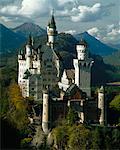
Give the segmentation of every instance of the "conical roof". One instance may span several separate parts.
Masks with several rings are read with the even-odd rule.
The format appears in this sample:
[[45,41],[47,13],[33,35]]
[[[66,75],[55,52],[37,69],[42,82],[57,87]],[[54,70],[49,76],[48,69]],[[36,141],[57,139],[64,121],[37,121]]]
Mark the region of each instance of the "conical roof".
[[48,24],[49,27],[52,28],[56,29],[56,25],[54,17],[54,15],[52,15],[50,22]]
[[88,45],[86,41],[82,38],[81,37],[79,44],[82,45],[86,46],[87,48]]

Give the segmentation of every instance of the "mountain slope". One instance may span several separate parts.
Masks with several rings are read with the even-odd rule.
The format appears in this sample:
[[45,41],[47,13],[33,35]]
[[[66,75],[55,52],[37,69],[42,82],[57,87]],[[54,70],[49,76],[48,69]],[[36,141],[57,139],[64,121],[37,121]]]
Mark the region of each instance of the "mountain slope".
[[15,49],[20,47],[26,40],[26,38],[22,36],[17,34],[18,33],[15,33],[6,27],[4,25],[0,24],[0,53],[4,53],[13,51]]
[[109,46],[96,39],[96,38],[90,35],[86,32],[83,33],[75,35],[75,37],[78,41],[79,40],[82,38],[87,42],[90,48],[91,53],[96,54],[98,54],[102,56],[109,55],[116,51],[116,49]]
[[13,31],[22,35],[26,37],[30,36],[28,35],[30,34],[35,37],[35,36],[39,36],[44,35],[46,34],[46,30],[43,29],[39,26],[35,24],[31,23],[25,23],[21,25],[11,30],[13,30]]

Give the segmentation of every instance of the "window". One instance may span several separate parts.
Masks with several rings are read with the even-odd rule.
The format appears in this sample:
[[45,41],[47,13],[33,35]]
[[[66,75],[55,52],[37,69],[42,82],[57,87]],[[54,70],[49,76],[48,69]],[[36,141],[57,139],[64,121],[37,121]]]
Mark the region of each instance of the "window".
[[34,90],[34,88],[31,89]]

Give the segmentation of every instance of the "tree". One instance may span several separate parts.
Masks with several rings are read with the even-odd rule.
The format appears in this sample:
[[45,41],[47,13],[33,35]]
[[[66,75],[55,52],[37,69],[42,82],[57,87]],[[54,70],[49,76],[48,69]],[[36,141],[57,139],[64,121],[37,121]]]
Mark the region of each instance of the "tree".
[[74,121],[77,121],[78,117],[78,115],[74,110],[74,108],[73,110],[70,106],[67,114],[67,117],[66,117],[68,125],[72,125],[76,122]]
[[98,127],[96,127],[94,131],[92,133],[92,148],[98,150],[100,149],[101,145],[101,140],[100,131]]
[[53,137],[54,141],[54,147],[56,147],[58,149],[65,149],[66,144],[67,140],[67,127],[63,126],[59,126],[55,128],[54,128],[52,132]]
[[113,129],[112,134],[112,148],[115,149],[120,149],[120,133],[119,129],[115,128],[117,129]]
[[115,97],[110,103],[110,108],[112,108],[117,111],[120,112],[120,94],[116,96]]
[[83,126],[84,125],[80,125],[76,126],[78,125],[74,125],[71,127],[69,127],[68,132],[69,137],[68,138],[67,146],[69,150],[74,150],[72,149],[77,150],[83,149],[82,150],[89,148],[88,147],[89,143],[89,139],[90,131]]
[[8,94],[9,98],[9,108],[8,117],[12,124],[13,123],[16,127],[16,128],[20,129],[20,130],[24,128],[28,125],[29,122],[27,116],[27,105],[25,100],[22,96],[20,89],[21,88],[17,85],[18,84],[14,82],[12,83],[11,84],[9,88]]

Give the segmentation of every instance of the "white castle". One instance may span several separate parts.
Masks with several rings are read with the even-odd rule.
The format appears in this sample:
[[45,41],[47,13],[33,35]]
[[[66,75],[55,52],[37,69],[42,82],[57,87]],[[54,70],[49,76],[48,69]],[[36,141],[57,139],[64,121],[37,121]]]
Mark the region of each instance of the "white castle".
[[57,34],[56,26],[53,14],[52,17],[47,27],[48,41],[46,44],[46,45],[41,46],[41,45],[36,49],[33,48],[33,42],[31,36],[29,36],[29,40],[26,46],[25,50],[21,50],[18,56],[19,71],[18,72],[18,84],[19,84],[22,91],[23,98],[24,97],[30,97],[30,96],[34,97],[35,102],[36,101],[38,101],[42,100],[43,91],[48,85],[50,89],[51,88],[55,87],[58,83],[59,76],[60,72],[60,61],[54,50],[55,39]]
[[[36,49],[35,49],[33,45],[33,41],[31,36],[29,36],[29,39],[24,50],[21,50],[18,55],[18,66],[19,70],[18,71],[18,83],[21,89],[23,97],[33,97],[35,101],[35,102],[40,103],[38,102],[43,101],[43,110],[42,125],[43,131],[47,133],[50,125],[50,112],[52,109],[52,101],[50,105],[49,96],[49,92],[45,90],[47,86],[50,89],[54,88],[58,85],[60,90],[64,92],[73,91],[71,90],[77,87],[78,92],[80,90],[84,93],[86,93],[86,98],[83,99],[82,96],[78,95],[82,92],[72,97],[78,97],[78,99],[75,98],[67,101],[74,101],[77,105],[80,101],[80,109],[79,109],[81,116],[82,122],[83,122],[90,119],[84,117],[86,112],[88,112],[88,117],[90,112],[88,111],[84,112],[84,106],[88,108],[92,107],[91,111],[97,107],[100,111],[100,117],[99,121],[101,125],[105,123],[105,115],[104,94],[103,89],[99,90],[98,93],[98,99],[97,103],[94,101],[90,102],[91,94],[91,68],[93,65],[93,61],[91,57],[90,59],[89,52],[89,48],[86,42],[82,38],[79,43],[79,44],[76,45],[77,57],[73,60],[74,70],[73,68],[69,69],[64,69],[61,78],[61,62],[55,51],[55,42],[57,35],[56,23],[55,22],[54,16],[53,13],[51,19],[49,22],[47,28],[47,33],[48,39],[46,44],[41,46],[40,44]],[[58,102],[54,103],[53,102],[53,106],[57,105],[56,109],[57,111],[57,107],[61,107],[59,111],[65,107],[65,102],[62,98],[62,101],[59,100]],[[94,112],[95,118],[97,118],[97,116],[96,112]],[[68,96],[68,100],[70,97],[71,96]],[[95,106],[93,109],[93,105],[95,105]],[[54,115],[53,112],[52,115]]]

